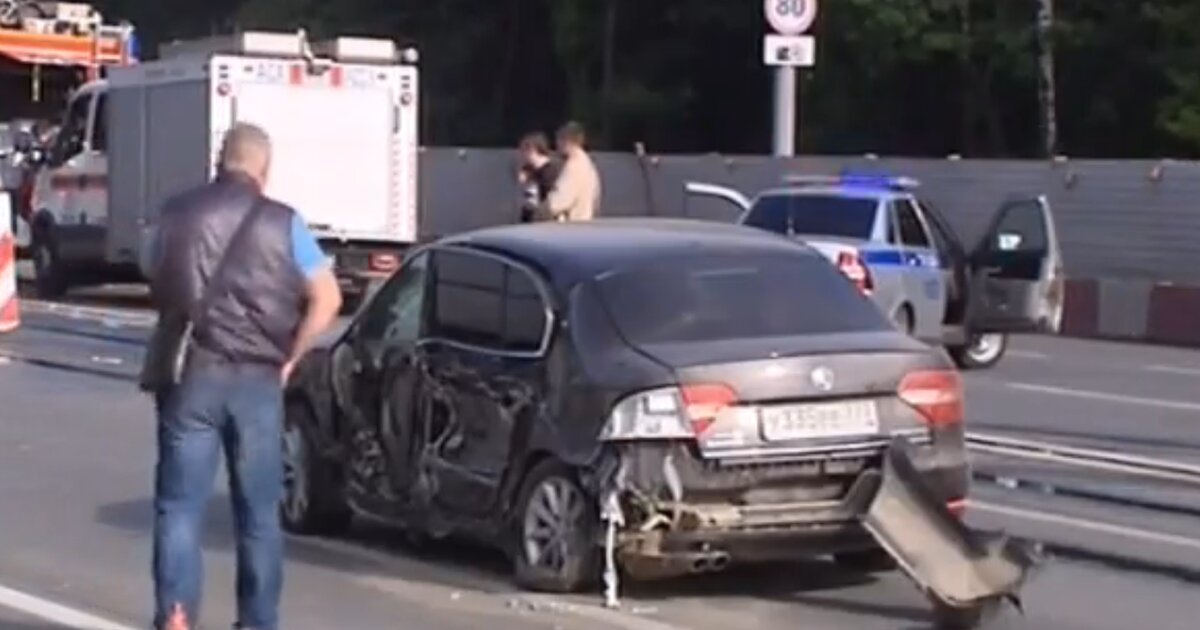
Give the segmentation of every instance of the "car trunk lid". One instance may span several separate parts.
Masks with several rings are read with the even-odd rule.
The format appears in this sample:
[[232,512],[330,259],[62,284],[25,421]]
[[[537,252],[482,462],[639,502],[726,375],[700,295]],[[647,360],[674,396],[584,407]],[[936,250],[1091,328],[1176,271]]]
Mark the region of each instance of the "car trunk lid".
[[941,368],[941,364],[927,348],[897,333],[858,333],[807,336],[768,340],[728,340],[698,343],[645,345],[642,351],[674,370],[690,407],[713,407],[712,417],[696,426],[698,446],[705,458],[772,458],[836,452],[857,453],[882,449],[893,435],[904,435],[916,441],[928,440],[930,430],[920,414],[898,397],[897,388],[906,375],[922,370]]

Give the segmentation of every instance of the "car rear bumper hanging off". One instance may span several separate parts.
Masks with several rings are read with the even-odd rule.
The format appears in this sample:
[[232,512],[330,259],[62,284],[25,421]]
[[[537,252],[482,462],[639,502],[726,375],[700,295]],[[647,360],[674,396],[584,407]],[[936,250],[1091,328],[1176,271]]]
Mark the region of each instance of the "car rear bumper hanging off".
[[732,561],[781,560],[882,546],[929,599],[947,609],[967,609],[1016,595],[1035,559],[1020,545],[1001,539],[986,541],[963,525],[950,510],[963,501],[954,484],[941,481],[958,473],[921,469],[914,462],[913,446],[899,436],[884,451],[878,464],[862,468],[839,497],[822,500],[754,505],[687,501],[673,453],[660,459],[670,500],[646,501],[643,476],[627,450],[603,492],[610,535],[606,537],[606,554],[619,562],[627,574],[638,579],[655,579],[722,570]]

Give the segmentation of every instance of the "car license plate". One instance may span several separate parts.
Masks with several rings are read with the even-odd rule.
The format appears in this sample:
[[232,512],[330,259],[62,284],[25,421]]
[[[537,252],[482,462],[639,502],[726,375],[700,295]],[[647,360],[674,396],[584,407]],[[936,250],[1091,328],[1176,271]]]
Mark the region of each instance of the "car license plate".
[[879,433],[879,420],[875,401],[842,402],[802,404],[763,408],[762,413],[762,428],[765,439],[769,441],[783,441],[870,435]]

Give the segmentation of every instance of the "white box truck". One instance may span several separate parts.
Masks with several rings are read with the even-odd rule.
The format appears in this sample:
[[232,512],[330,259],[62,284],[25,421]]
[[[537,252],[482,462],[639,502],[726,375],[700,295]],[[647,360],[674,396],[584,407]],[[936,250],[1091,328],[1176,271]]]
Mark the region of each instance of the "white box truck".
[[345,38],[309,45],[303,33],[245,32],[237,35],[165,46],[159,59],[112,70],[106,79],[83,86],[69,102],[57,143],[37,177],[34,193],[33,255],[39,294],[50,299],[75,286],[142,280],[137,265],[145,239],[154,229],[159,209],[166,197],[213,178],[222,135],[237,121],[262,126],[271,136],[274,151],[267,194],[296,208],[317,235],[346,287],[356,292],[396,267],[405,247],[417,241],[418,123],[418,75],[415,50],[401,51],[389,40]]

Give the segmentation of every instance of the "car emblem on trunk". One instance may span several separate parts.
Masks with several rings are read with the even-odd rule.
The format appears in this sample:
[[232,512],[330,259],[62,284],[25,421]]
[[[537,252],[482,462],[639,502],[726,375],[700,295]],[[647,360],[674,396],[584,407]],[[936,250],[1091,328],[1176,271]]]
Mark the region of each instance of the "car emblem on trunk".
[[816,367],[810,374],[810,381],[817,390],[823,392],[827,392],[833,389],[834,383],[834,373],[829,367]]

